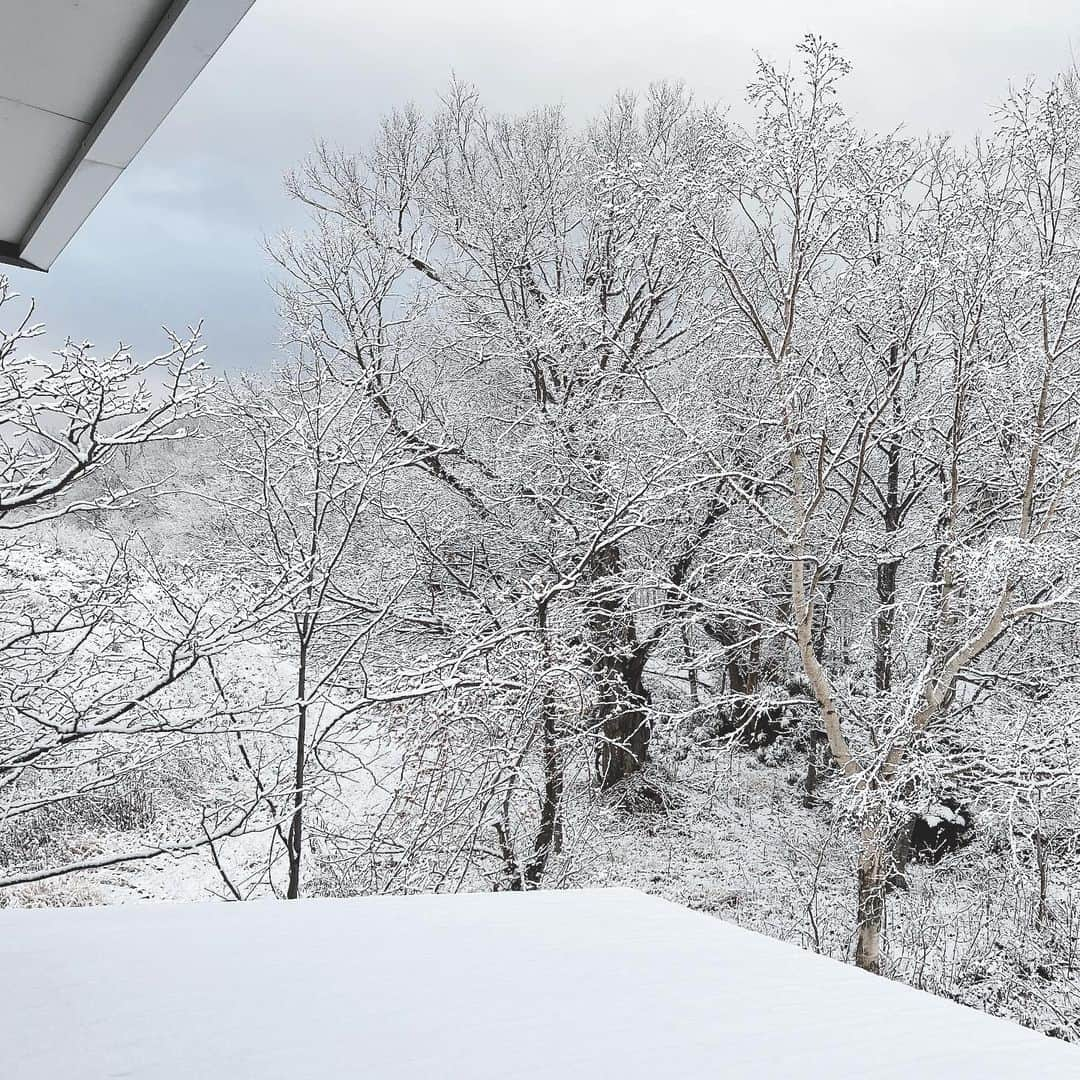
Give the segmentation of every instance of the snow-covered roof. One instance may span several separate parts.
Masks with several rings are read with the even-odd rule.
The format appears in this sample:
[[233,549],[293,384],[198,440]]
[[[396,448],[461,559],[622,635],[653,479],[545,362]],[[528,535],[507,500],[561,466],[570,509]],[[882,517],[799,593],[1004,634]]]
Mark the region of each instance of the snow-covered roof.
[[1049,1079],[1080,1076],[1080,1050],[1028,1030],[630,890],[204,904],[0,912],[0,1005],[3,1076],[21,1080],[298,1080],[415,1080],[579,1080],[693,1080],[697,1078],[935,1080]]
[[253,3],[253,0],[6,0],[0,8],[0,186],[0,261],[46,270]]

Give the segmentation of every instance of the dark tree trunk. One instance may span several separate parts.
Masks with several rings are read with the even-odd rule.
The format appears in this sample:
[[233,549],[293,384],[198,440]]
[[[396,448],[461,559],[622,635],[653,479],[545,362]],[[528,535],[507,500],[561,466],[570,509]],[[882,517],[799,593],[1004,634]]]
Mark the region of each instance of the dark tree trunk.
[[[891,689],[893,670],[893,635],[895,620],[899,560],[890,553],[890,557],[878,564],[876,574],[877,610],[874,625],[875,685],[879,693]],[[903,502],[900,489],[901,444],[900,440],[901,406],[898,388],[893,393],[892,410],[893,429],[885,445],[886,463],[886,480],[883,496],[883,522],[886,535],[890,540],[899,529],[903,515]],[[898,347],[894,343],[889,350],[888,371],[890,378],[895,378],[899,369]]]
[[690,701],[695,710],[701,705],[698,669],[693,655],[689,628],[685,624],[682,630],[682,637],[684,661],[686,665]]
[[[525,867],[522,877],[525,888],[537,888],[541,882],[551,856],[560,846],[560,811],[564,780],[562,764],[558,746],[557,709],[554,695],[549,689],[544,692],[541,703],[542,719],[542,757],[544,780],[539,826],[534,842],[532,855]],[[547,628],[547,603],[543,602],[538,611],[537,622],[546,669],[550,669],[550,647]]]
[[[730,508],[719,487],[706,504],[704,515],[690,536],[686,537],[668,569],[669,584],[660,606],[660,613],[651,629],[640,640],[628,596],[628,585],[620,579],[624,568],[619,544],[607,544],[594,556],[591,567],[596,597],[588,621],[599,696],[597,721],[598,745],[595,768],[601,787],[608,788],[641,769],[648,761],[651,732],[651,697],[644,682],[644,669],[653,648],[686,616],[687,600],[683,590],[692,567],[708,537]],[[697,672],[691,671],[691,693],[697,695]]]
[[644,656],[632,655],[628,657],[609,657],[600,676],[599,740],[596,765],[598,778],[603,789],[608,788],[638,771],[647,762],[651,728],[648,710],[651,698],[643,680]]
[[875,685],[879,693],[891,689],[893,672],[892,638],[895,621],[895,611],[898,563],[892,560],[878,564],[876,574],[876,580],[878,605],[874,627],[875,671]]
[[592,660],[598,691],[596,773],[601,787],[606,789],[640,770],[647,763],[651,724],[648,706],[652,700],[644,683],[644,671],[648,650],[638,639],[634,618],[626,603],[625,586],[620,577],[623,568],[621,551],[617,544],[608,544],[593,559],[594,599],[589,618],[589,636],[592,643]]
[[766,744],[774,739],[783,714],[783,704],[764,709],[757,697],[763,678],[762,645],[759,624],[714,623],[704,626],[705,631],[725,648],[727,655],[726,669],[727,687],[731,702],[729,707],[721,706],[718,712],[718,731],[722,734],[737,734],[742,741],[751,746]]
[[1039,901],[1036,916],[1036,927],[1045,927],[1049,922],[1048,892],[1049,888],[1049,854],[1045,835],[1041,829],[1036,829],[1033,835],[1039,879]]
[[830,757],[827,734],[823,731],[814,729],[809,732],[809,739],[807,759],[807,768],[804,784],[803,805],[808,807],[814,805],[817,787],[821,777],[828,767]]
[[755,635],[746,651],[739,650],[731,654],[727,665],[729,689],[734,698],[731,711],[731,728],[736,731],[744,730],[748,739],[753,739],[758,712],[754,697],[761,682],[761,643],[757,633],[757,627],[750,627]]
[[889,870],[887,882],[889,887],[908,888],[907,870],[913,856],[912,835],[912,823],[909,817],[897,829],[892,847],[892,864]]
[[306,627],[301,636],[297,681],[297,723],[295,748],[293,808],[287,838],[288,876],[286,899],[299,899],[300,879],[303,845],[303,818],[307,739],[306,731],[307,725],[306,681],[307,669],[307,632]]

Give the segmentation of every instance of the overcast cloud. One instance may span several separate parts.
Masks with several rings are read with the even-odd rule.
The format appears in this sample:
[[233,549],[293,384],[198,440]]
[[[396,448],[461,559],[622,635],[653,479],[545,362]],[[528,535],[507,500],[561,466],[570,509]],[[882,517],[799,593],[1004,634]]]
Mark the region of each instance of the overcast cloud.
[[321,138],[359,149],[370,137],[379,114],[407,100],[430,104],[452,73],[477,85],[490,109],[509,111],[560,101],[576,119],[603,105],[619,89],[642,90],[657,79],[682,79],[700,100],[738,102],[752,73],[755,50],[784,61],[803,34],[810,30],[837,41],[854,66],[845,91],[848,108],[867,126],[880,130],[903,125],[914,134],[933,129],[970,138],[1011,83],[1066,68],[1080,42],[1080,8],[1068,2],[1022,4],[966,0],[798,2],[794,0],[742,0],[737,4],[684,0],[560,0],[515,4],[484,0],[399,0],[376,7],[360,0],[257,0],[255,6],[46,277],[12,270],[19,291],[36,297],[53,333],[113,346],[120,338],[144,351],[158,348],[162,322],[178,329],[202,317],[212,364],[219,368],[264,366],[272,360],[277,329],[263,239],[300,220],[282,192],[281,176]]

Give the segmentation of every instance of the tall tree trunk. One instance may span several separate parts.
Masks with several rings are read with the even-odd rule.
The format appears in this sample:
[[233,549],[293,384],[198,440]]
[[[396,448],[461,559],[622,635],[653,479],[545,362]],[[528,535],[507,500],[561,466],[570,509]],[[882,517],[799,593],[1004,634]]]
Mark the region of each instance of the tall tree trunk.
[[1049,880],[1049,856],[1046,837],[1041,828],[1037,827],[1033,835],[1039,879],[1039,900],[1036,915],[1036,927],[1043,928],[1050,922],[1048,902]]
[[[647,763],[651,730],[651,697],[644,681],[644,670],[652,650],[685,614],[686,606],[683,590],[696,556],[714,528],[728,512],[729,505],[719,488],[708,502],[704,516],[668,567],[669,586],[660,607],[662,612],[644,638],[639,638],[627,591],[619,579],[623,569],[621,548],[616,544],[607,544],[593,557],[592,574],[597,598],[588,620],[600,698],[597,725],[600,738],[596,758],[597,777],[604,789],[635,773]],[[698,697],[697,672],[691,671],[691,693]]]
[[[893,638],[897,592],[897,578],[899,561],[892,552],[876,566],[877,610],[874,625],[875,685],[879,693],[891,689],[893,669]],[[900,485],[901,446],[900,442],[901,404],[897,387],[892,398],[892,430],[885,445],[886,463],[886,480],[883,496],[883,526],[890,545],[901,524],[902,506]],[[888,370],[890,379],[895,379],[899,366],[898,346],[894,343],[889,350]]]
[[731,710],[731,727],[733,731],[743,731],[745,739],[752,741],[757,732],[758,709],[754,698],[761,681],[761,644],[758,624],[752,624],[749,628],[753,636],[746,654],[740,649],[732,652],[727,664],[729,689],[735,697]]
[[761,628],[759,623],[744,624],[729,622],[718,622],[705,625],[705,632],[724,647],[727,654],[726,669],[728,691],[732,701],[729,710],[718,712],[719,730],[723,733],[739,733],[744,741],[753,745],[758,736],[767,734],[768,717],[763,715],[755,698],[762,681]]
[[601,787],[606,789],[641,769],[647,761],[651,730],[648,707],[652,700],[643,680],[644,656],[633,656],[609,658],[600,677],[599,741],[596,768]]
[[638,771],[647,763],[651,723],[648,707],[652,700],[644,682],[644,670],[648,651],[638,639],[633,613],[629,609],[619,576],[623,568],[621,552],[617,544],[608,544],[593,559],[592,571],[596,597],[589,615],[589,628],[593,652],[593,664],[598,692],[596,773],[602,788],[608,788]]
[[898,563],[891,560],[877,564],[876,579],[878,605],[874,626],[875,680],[876,689],[881,693],[891,689],[893,670],[892,640],[895,617]]
[[689,627],[684,624],[681,631],[684,661],[686,666],[689,694],[692,707],[696,709],[700,707],[701,702],[700,695],[699,674],[695,658],[692,651]]
[[[525,868],[522,876],[526,889],[539,887],[551,856],[560,846],[560,811],[564,780],[562,764],[558,746],[557,709],[554,693],[548,687],[541,697],[542,755],[544,786],[541,800],[540,823],[534,842],[532,855]],[[550,646],[547,625],[547,600],[540,605],[537,615],[537,623],[546,676],[551,667]]]
[[875,974],[881,973],[881,945],[885,911],[885,862],[883,848],[878,830],[865,826],[861,838],[862,843],[857,872],[857,932],[856,965]]
[[299,652],[297,683],[297,721],[295,751],[293,808],[287,837],[288,875],[286,899],[299,899],[300,873],[302,860],[304,791],[306,764],[306,734],[308,714],[308,705],[306,699],[307,645],[306,633],[301,636]]

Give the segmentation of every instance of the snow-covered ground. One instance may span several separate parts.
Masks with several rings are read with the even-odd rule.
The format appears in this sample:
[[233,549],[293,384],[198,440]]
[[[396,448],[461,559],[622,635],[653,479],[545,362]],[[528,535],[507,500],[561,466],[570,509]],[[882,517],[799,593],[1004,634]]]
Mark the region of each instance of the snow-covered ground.
[[1002,1080],[1080,1076],[1080,1050],[1011,1024],[630,890],[549,892],[155,906],[0,913],[0,1008],[4,1017],[4,1075],[21,1080],[280,1080],[376,1077],[388,1080],[578,1078],[770,1078]]

